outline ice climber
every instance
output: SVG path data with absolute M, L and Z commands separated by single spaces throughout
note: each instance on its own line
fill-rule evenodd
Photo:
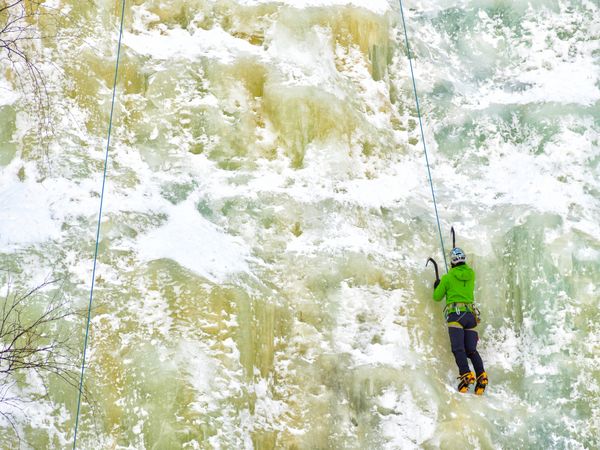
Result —
M 487 385 L 488 381 L 482 360 L 477 350 L 478 334 L 476 330 L 477 321 L 473 305 L 474 296 L 475 273 L 466 263 L 466 255 L 461 249 L 456 247 L 450 252 L 451 268 L 449 272 L 434 282 L 433 300 L 440 301 L 446 296 L 446 307 L 445 311 L 452 351 L 459 370 L 459 380 L 458 388 L 459 392 L 464 393 L 468 391 L 471 384 L 475 384 L 475 394 L 482 395 Z M 469 369 L 468 358 L 472 363 L 475 374 Z

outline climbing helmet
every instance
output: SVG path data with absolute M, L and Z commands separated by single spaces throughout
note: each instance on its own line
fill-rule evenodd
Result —
M 466 256 L 462 249 L 458 248 L 453 248 L 450 253 L 450 258 L 452 266 L 462 262 L 463 264 L 466 260 Z

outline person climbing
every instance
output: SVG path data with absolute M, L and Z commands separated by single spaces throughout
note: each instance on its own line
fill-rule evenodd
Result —
M 456 247 L 450 252 L 451 270 L 440 279 L 436 276 L 434 284 L 433 300 L 440 301 L 446 296 L 446 306 L 445 311 L 452 351 L 459 370 L 459 378 L 458 391 L 464 393 L 468 391 L 471 384 L 475 384 L 475 394 L 482 395 L 486 388 L 488 381 L 483 362 L 477 350 L 478 334 L 476 330 L 477 320 L 473 304 L 474 298 L 475 273 L 466 263 L 466 255 L 460 248 Z M 469 369 L 468 358 L 472 362 L 476 375 Z

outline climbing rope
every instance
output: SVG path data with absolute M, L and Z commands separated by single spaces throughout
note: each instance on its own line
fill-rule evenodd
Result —
M 417 91 L 415 78 L 413 68 L 411 54 L 403 9 L 402 0 L 399 0 L 400 9 L 408 57 L 416 105 L 421 135 L 425 157 L 428 175 L 431 191 L 436 218 L 438 230 L 446 271 L 448 271 L 448 267 L 440 223 L 437 205 L 428 156 L 425 139 Z
M 125 0 L 123 0 L 122 5 L 117 53 L 113 85 L 112 100 L 109 121 L 107 140 L 105 155 L 103 176 L 100 200 L 99 214 L 98 216 L 96 238 L 90 294 L 88 308 L 87 320 L 83 351 L 78 397 L 76 419 L 75 424 L 73 446 L 73 450 L 76 448 L 77 435 L 83 386 L 87 347 L 89 334 L 95 277 L 99 244 L 99 240 L 103 205 L 107 172 L 107 168 L 112 126 L 113 115 L 114 109 L 119 62 L 121 44 L 123 29 L 125 6 Z

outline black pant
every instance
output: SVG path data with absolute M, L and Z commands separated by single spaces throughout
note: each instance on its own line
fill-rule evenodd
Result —
M 459 371 L 460 375 L 470 372 L 467 357 L 471 360 L 477 376 L 484 372 L 484 368 L 482 360 L 476 348 L 477 347 L 478 335 L 474 328 L 476 327 L 477 323 L 473 314 L 469 312 L 461 312 L 459 313 L 453 312 L 448 315 L 447 322 L 452 351 L 454 355 Z

